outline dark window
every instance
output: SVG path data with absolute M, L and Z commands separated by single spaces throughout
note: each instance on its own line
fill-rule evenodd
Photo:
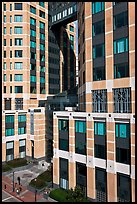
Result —
M 95 157 L 103 159 L 106 159 L 106 149 L 105 145 L 103 145 L 95 144 Z
M 12 4 L 10 4 L 10 11 L 12 11 Z
M 6 58 L 6 51 L 4 51 L 4 58 Z
M 119 113 L 130 113 L 131 111 L 131 88 L 116 88 L 118 89 L 113 89 L 114 99 L 114 112 Z
M 15 50 L 15 57 L 22 57 L 22 52 L 24 51 L 20 50 Z
M 23 98 L 15 98 L 15 110 L 23 110 Z
M 98 57 L 104 57 L 105 55 L 105 45 L 104 44 L 100 44 L 100 45 L 93 46 L 93 59 L 97 58 Z
M 83 73 L 83 84 L 85 84 L 85 70 Z
M 10 51 L 10 58 L 12 58 L 12 51 Z
M 4 11 L 6 11 L 6 4 L 4 4 Z
M 45 18 L 45 12 L 44 12 L 40 10 L 39 12 L 39 16 L 43 18 Z
M 6 97 L 4 100 L 5 108 L 3 109 L 7 110 L 11 110 L 11 99 L 9 98 L 7 99 Z
M 10 86 L 10 93 L 12 93 L 12 86 Z
M 107 112 L 107 90 L 103 89 L 101 90 L 93 90 L 92 93 L 92 112 Z
M 83 65 L 85 62 L 85 50 L 83 53 Z
M 99 34 L 104 33 L 105 33 L 105 21 L 103 20 L 98 22 L 97 22 L 92 25 L 92 29 L 93 37 Z
M 12 74 L 10 74 L 10 81 L 12 81 Z
M 84 154 L 85 156 L 86 152 L 86 121 L 75 121 L 75 152 L 79 154 Z
M 103 67 L 97 67 L 93 68 L 93 81 L 105 80 L 105 66 Z
M 6 115 L 5 118 L 5 136 L 13 136 L 14 134 L 14 115 Z
M 59 149 L 66 151 L 70 150 L 69 149 L 69 121 L 67 120 L 61 120 L 61 118 L 58 122 L 59 126 Z
M 12 46 L 12 39 L 10 39 L 10 46 Z
M 87 168 L 85 164 L 80 163 L 76 162 L 76 186 L 80 186 L 83 191 L 84 191 L 86 197 L 87 191 L 86 187 L 87 185 Z
M 21 134 L 26 134 L 26 115 L 18 115 L 18 132 L 19 136 Z
M 30 6 L 30 12 L 34 14 L 36 14 L 36 8 L 32 6 Z
M 68 160 L 66 159 L 61 158 L 59 159 L 60 167 L 60 187 L 64 189 L 68 189 L 69 185 L 68 187 Z
M 22 10 L 22 3 L 15 3 L 14 5 L 14 9 L 17 10 Z
M 15 86 L 15 93 L 23 93 L 23 86 Z
M 113 23 L 114 27 L 114 30 L 121 27 L 129 25 L 128 24 L 128 11 L 121 13 L 115 16 L 114 17 L 114 25 Z
M 120 174 L 122 173 L 117 173 L 117 195 L 118 199 L 117 202 L 131 202 L 131 180 L 130 175 Z
M 4 93 L 6 93 L 6 86 L 4 86 Z
M 129 63 L 122 63 L 120 64 L 115 64 L 114 67 L 114 78 L 120 78 L 129 77 Z
M 6 46 L 6 39 L 4 39 L 4 46 Z
M 21 38 L 15 38 L 15 45 L 20 46 L 22 45 L 23 39 Z
M 130 158 L 131 154 L 130 153 L 130 149 L 118 148 L 117 146 L 116 151 L 116 162 L 122 163 L 125 164 L 130 164 Z

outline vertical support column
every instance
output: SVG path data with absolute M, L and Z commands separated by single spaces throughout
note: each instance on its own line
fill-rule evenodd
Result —
M 131 195 L 132 199 L 131 202 L 135 202 L 135 179 L 131 179 Z
M 14 159 L 19 158 L 19 141 L 20 140 L 16 139 L 14 141 Z M 14 118 L 14 134 L 17 135 L 18 135 L 18 115 L 19 114 L 15 113 Z
M 75 151 L 75 120 L 73 120 L 73 119 L 70 115 L 69 122 L 69 151 L 70 155 L 69 164 L 69 189 L 72 188 L 74 189 L 76 185 L 76 165 L 74 157 Z
M 87 167 L 87 197 L 88 197 L 93 200 L 95 201 L 96 197 L 95 181 L 95 168 Z
M 107 202 L 117 202 L 117 175 L 116 174 L 107 172 Z

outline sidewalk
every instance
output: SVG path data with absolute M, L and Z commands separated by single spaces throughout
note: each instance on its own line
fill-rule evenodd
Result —
M 22 187 L 22 191 L 21 191 L 20 195 L 17 195 L 16 190 L 16 188 L 14 193 L 13 191 L 13 184 L 12 180 L 5 176 L 2 176 L 2 189 L 7 192 L 13 196 L 17 198 L 23 202 L 35 202 L 35 193 L 32 192 L 27 189 L 28 188 L 24 186 L 20 186 Z M 51 202 L 49 201 L 48 200 L 43 198 L 43 194 L 37 194 L 36 197 L 36 201 L 39 202 L 39 201 L 42 202 Z M 5 187 L 5 183 L 6 185 L 6 190 Z M 18 187 L 18 185 L 15 186 Z

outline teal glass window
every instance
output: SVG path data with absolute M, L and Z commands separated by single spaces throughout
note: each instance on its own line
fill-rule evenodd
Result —
M 45 67 L 44 66 L 40 66 L 40 72 L 45 72 Z
M 45 8 L 45 2 L 39 2 L 39 5 Z
M 45 34 L 41 33 L 40 34 L 40 39 L 45 40 Z
M 32 41 L 30 41 L 30 47 L 35 48 L 36 48 L 36 42 Z
M 22 34 L 23 32 L 23 31 L 22 27 L 15 27 L 14 29 L 14 33 L 17 34 Z
M 94 135 L 105 136 L 106 134 L 106 126 L 105 122 L 94 122 Z
M 34 37 L 36 37 L 36 31 L 32 29 L 30 29 L 30 35 Z
M 69 121 L 67 120 L 61 120 L 61 118 L 58 122 L 59 130 L 62 131 L 68 131 L 69 129 Z
M 45 83 L 45 77 L 40 77 L 40 83 Z
M 36 14 L 36 8 L 32 6 L 30 6 L 30 12 L 34 14 Z
M 40 27 L 41 29 L 45 29 L 45 23 L 44 23 L 40 21 Z
M 36 26 L 36 19 L 35 19 L 31 17 L 30 18 L 30 24 Z
M 44 62 L 45 60 L 45 55 L 41 55 L 40 53 L 40 61 Z
M 23 93 L 23 86 L 15 86 L 14 90 L 16 94 L 17 93 Z
M 6 74 L 4 74 L 4 83 L 6 80 Z
M 114 41 L 114 54 L 118 54 L 121 53 L 129 51 L 128 50 L 128 37 L 126 38 L 122 38 L 118 40 Z
M 70 35 L 70 40 L 73 41 L 74 41 L 74 36 L 72 35 Z
M 105 55 L 105 45 L 104 44 L 100 44 L 100 45 L 93 46 L 93 59 L 97 58 L 98 57 L 104 57 Z
M 80 133 L 86 133 L 86 121 L 75 121 L 75 132 Z
M 14 128 L 9 128 L 5 130 L 5 136 L 13 136 L 14 134 Z
M 40 50 L 46 51 L 45 50 L 45 44 L 40 44 Z
M 7 66 L 5 61 L 4 64 L 3 69 L 6 70 Z
M 116 137 L 125 138 L 129 138 L 130 134 L 130 128 L 129 123 L 116 123 L 115 126 L 115 131 Z
M 95 14 L 104 10 L 104 2 L 92 2 L 92 14 Z
M 14 65 L 14 69 L 21 70 L 23 69 L 23 63 L 21 62 L 15 62 Z
M 26 122 L 26 115 L 18 115 L 18 122 Z
M 10 23 L 12 23 L 12 16 L 10 16 Z
M 15 45 L 18 46 L 22 46 L 23 44 L 23 39 L 21 38 L 15 38 Z
M 14 115 L 6 115 L 5 118 L 6 123 L 14 123 Z
M 73 32 L 74 32 L 74 27 L 70 25 L 70 31 Z
M 14 22 L 22 22 L 23 20 L 23 16 L 21 15 L 15 15 L 14 18 Z
M 4 15 L 4 23 L 6 23 L 6 15 Z
M 32 75 L 30 75 L 30 82 L 36 82 L 36 76 Z
M 14 81 L 19 81 L 17 82 L 22 81 L 23 81 L 23 74 L 15 74 L 14 77 Z
M 6 34 L 6 27 L 4 27 L 4 34 Z
M 26 134 L 26 127 L 20 127 L 18 128 L 18 132 L 19 136 L 21 134 Z

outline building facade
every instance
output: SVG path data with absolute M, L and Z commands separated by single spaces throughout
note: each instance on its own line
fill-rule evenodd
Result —
M 48 6 L 48 2 L 2 2 L 2 67 L 3 65 L 2 74 L 2 162 L 21 157 L 27 157 L 41 159 L 46 157 L 46 128 L 45 107 L 39 107 L 39 100 L 47 100 L 47 96 L 61 92 L 60 76 L 62 72 L 62 69 L 60 53 L 60 44 L 63 44 L 63 40 L 57 44 L 54 34 L 50 30 L 50 20 L 49 16 L 50 12 Z M 72 32 L 68 30 L 75 40 L 75 30 Z M 68 26 L 74 26 L 72 22 Z M 70 69 L 68 66 L 66 70 Z M 59 35 L 61 35 L 60 31 Z
M 79 102 L 79 112 L 65 111 L 53 112 L 53 118 L 54 138 L 53 143 L 54 147 L 53 160 L 53 182 L 55 187 L 61 187 L 65 189 L 73 188 L 77 185 L 81 186 L 87 197 L 94 201 L 110 202 L 135 201 L 135 2 L 80 2 L 78 5 L 78 48 L 79 86 L 78 90 Z

